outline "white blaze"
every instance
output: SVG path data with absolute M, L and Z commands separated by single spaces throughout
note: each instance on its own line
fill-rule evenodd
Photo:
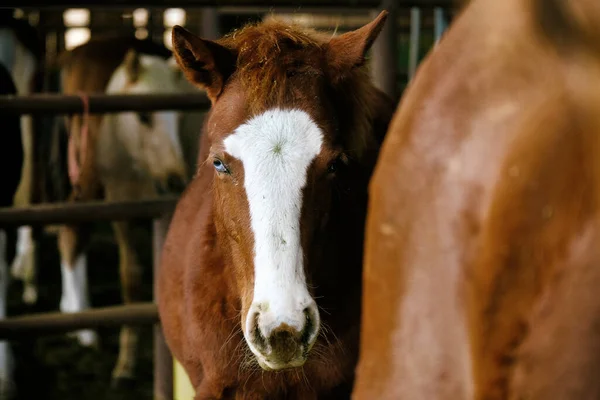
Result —
M 305 111 L 273 109 L 255 117 L 240 126 L 224 140 L 225 149 L 230 155 L 242 161 L 244 168 L 244 185 L 248 199 L 252 231 L 254 235 L 254 265 L 255 271 L 254 296 L 251 310 L 261 309 L 260 326 L 265 335 L 283 322 L 301 331 L 305 323 L 304 308 L 314 303 L 308 291 L 303 266 L 303 253 L 301 244 L 300 223 L 302 204 L 302 191 L 307 181 L 307 169 L 320 151 L 323 139 L 322 131 Z

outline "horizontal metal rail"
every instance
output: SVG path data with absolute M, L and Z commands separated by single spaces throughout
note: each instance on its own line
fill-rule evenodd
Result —
M 157 7 L 183 7 L 187 8 L 214 7 L 224 6 L 235 7 L 261 6 L 268 7 L 290 7 L 294 8 L 307 7 L 354 7 L 371 8 L 376 7 L 380 4 L 380 0 L 61 0 L 49 2 L 42 0 L 27 0 L 17 1 L 14 0 L 3 3 L 2 7 L 15 7 L 24 8 L 28 7 L 45 8 L 84 7 L 88 8 L 93 7 L 101 8 L 128 7 L 144 7 L 148 8 Z
M 304 14 L 327 15 L 338 17 L 361 15 L 365 15 L 365 11 L 368 11 L 381 8 L 380 6 L 376 7 L 331 7 L 299 6 L 295 5 L 293 6 L 230 6 L 216 7 L 217 12 L 223 15 L 256 14 L 267 14 L 289 13 L 291 12 Z M 455 8 L 454 0 L 397 0 L 400 9 L 414 7 L 418 7 L 426 9 L 431 9 L 439 7 L 446 9 Z M 365 16 L 365 18 L 368 22 L 372 21 L 373 17 Z M 317 26 L 317 28 L 331 28 L 331 26 Z M 343 20 L 339 26 L 346 26 Z
M 210 101 L 204 93 L 188 93 L 184 94 L 160 94 L 124 95 L 88 94 L 89 112 L 93 114 L 102 113 L 114 113 L 134 111 L 185 110 L 207 110 L 210 106 Z M 84 109 L 84 104 L 81 97 L 74 95 L 46 94 L 36 94 L 27 96 L 0 96 L 0 114 L 6 113 L 11 114 L 65 114 L 82 113 Z
M 28 336 L 35 336 L 61 333 L 83 329 L 93 329 L 103 327 L 116 327 L 124 325 L 154 324 L 159 322 L 157 304 L 150 302 L 91 309 L 75 313 L 64 313 L 60 312 L 44 313 L 15 317 L 10 317 L 0 321 L 0 339 L 16 339 Z
M 16 207 L 0 208 L 0 226 L 41 225 L 76 223 L 102 221 L 126 220 L 140 218 L 154 218 L 173 211 L 179 198 L 175 196 L 165 196 L 157 199 L 115 202 L 105 202 L 99 201 L 89 202 L 44 204 L 25 207 Z

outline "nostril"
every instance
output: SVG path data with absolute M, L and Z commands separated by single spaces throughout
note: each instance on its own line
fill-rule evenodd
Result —
M 261 350 L 265 350 L 267 343 L 266 339 L 262 333 L 259 326 L 259 319 L 260 315 L 259 312 L 255 312 L 251 315 L 249 324 L 250 328 L 250 334 L 253 339 L 254 345 Z
M 301 337 L 301 342 L 304 344 L 311 344 L 314 340 L 318 331 L 319 327 L 319 320 L 318 313 L 314 307 L 307 307 L 303 310 L 305 317 L 305 325 Z

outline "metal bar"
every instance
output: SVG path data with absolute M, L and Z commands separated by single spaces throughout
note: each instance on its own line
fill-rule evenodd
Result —
M 91 114 L 104 113 L 115 113 L 131 111 L 185 110 L 204 110 L 210 108 L 210 101 L 204 93 L 193 94 L 188 93 L 184 94 L 107 95 L 103 94 L 89 94 L 89 110 Z M 35 94 L 27 96 L 0 96 L 0 113 L 15 114 L 70 114 L 83 112 L 83 103 L 80 96 L 51 94 Z
M 215 40 L 222 36 L 220 25 L 218 9 L 213 7 L 202 9 L 201 18 L 201 32 L 202 38 L 211 40 Z
M 371 9 L 379 6 L 380 1 L 376 0 L 273 0 L 153 0 L 112 0 L 108 1 L 98 0 L 64 0 L 44 3 L 43 0 L 24 0 L 20 2 L 13 0 L 3 4 L 0 8 L 20 8 L 26 11 L 30 9 L 61 9 L 74 7 L 97 8 L 105 9 L 116 8 L 145 7 L 150 8 L 183 7 L 189 9 L 208 7 L 219 7 L 219 12 L 232 13 L 259 12 L 276 9 L 301 10 L 305 12 L 320 11 L 328 8 L 332 12 L 338 12 L 336 8 L 343 12 L 346 9 Z M 444 7 L 455 7 L 455 0 L 397 0 L 397 4 L 401 7 L 419 7 L 423 8 Z
M 440 7 L 435 7 L 434 10 L 434 41 L 436 45 L 438 43 L 446 28 L 446 23 L 444 15 L 444 10 Z
M 2 7 L 21 8 L 63 8 L 68 7 L 101 8 L 105 9 L 118 7 L 118 8 L 141 7 L 151 8 L 154 7 L 180 7 L 191 8 L 224 6 L 237 7 L 259 6 L 268 7 L 274 6 L 281 7 L 283 6 L 296 8 L 305 6 L 318 7 L 375 7 L 379 5 L 379 0 L 112 0 L 108 1 L 104 0 L 61 0 L 50 2 L 44 2 L 44 0 L 23 0 L 20 2 L 14 0 L 3 3 Z
M 19 208 L 14 207 L 0 208 L 0 226 L 42 225 L 105 221 L 126 220 L 140 218 L 152 218 L 174 210 L 178 198 L 173 196 L 166 196 L 161 198 L 138 201 L 108 202 L 97 201 L 99 202 L 64 203 L 48 204 Z
M 375 7 L 364 7 L 360 6 L 348 7 L 325 7 L 327 6 L 316 7 L 308 5 L 300 6 L 286 6 L 282 5 L 274 6 L 229 6 L 217 7 L 218 12 L 223 15 L 232 14 L 261 14 L 268 13 L 272 14 L 293 12 L 297 12 L 311 14 L 331 14 L 343 16 L 344 15 L 365 15 L 364 10 L 382 9 L 379 5 Z M 393 4 L 399 9 L 404 9 L 412 7 L 419 7 L 422 9 L 432 9 L 437 7 L 441 7 L 446 9 L 455 8 L 454 0 L 398 0 Z
M 376 7 L 325 7 L 303 6 L 225 6 L 216 8 L 221 15 L 232 15 L 249 14 L 258 15 L 263 14 L 294 13 L 325 15 L 337 15 L 341 16 L 348 15 L 365 15 L 365 11 L 370 11 Z
M 411 10 L 411 21 L 410 38 L 409 59 L 408 72 L 408 76 L 409 82 L 414 76 L 417 68 L 418 62 L 420 44 L 419 46 L 420 33 L 421 15 L 421 10 L 417 7 L 412 7 Z
M 93 329 L 101 327 L 113 327 L 128 324 L 155 324 L 158 320 L 158 313 L 156 305 L 152 303 L 138 303 L 135 304 L 98 308 L 76 313 L 66 313 L 58 312 L 28 315 L 0 320 L 0 339 L 12 340 L 29 336 L 46 335 L 86 329 Z
M 173 364 L 173 359 L 164 337 L 160 324 L 154 325 L 154 400 L 173 400 L 174 389 Z M 162 218 L 158 218 L 153 221 L 153 262 L 154 284 L 154 301 L 158 302 L 158 279 L 162 250 L 171 218 L 169 214 L 163 214 Z
M 387 10 L 389 14 L 383 29 L 378 38 L 373 45 L 372 73 L 375 85 L 389 96 L 395 101 L 398 95 L 397 84 L 397 36 L 398 32 L 397 27 L 397 9 L 395 0 L 382 0 L 381 9 Z M 378 12 L 371 14 L 374 18 Z

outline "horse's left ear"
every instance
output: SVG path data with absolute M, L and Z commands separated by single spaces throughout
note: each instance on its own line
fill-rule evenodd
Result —
M 203 39 L 193 34 L 180 26 L 174 26 L 172 33 L 173 52 L 177 61 L 188 80 L 193 84 L 207 91 L 208 96 L 211 100 L 214 103 L 222 91 L 227 80 L 234 71 L 236 63 L 236 55 L 229 49 L 214 41 Z
M 383 10 L 373 21 L 356 30 L 345 33 L 330 40 L 326 47 L 326 55 L 331 78 L 335 81 L 343 78 L 349 74 L 351 70 L 364 64 L 366 55 L 369 50 L 383 28 L 388 15 L 387 11 Z
M 141 72 L 141 65 L 139 55 L 135 49 L 129 49 L 125 55 L 124 64 L 126 74 L 129 82 L 134 84 L 138 80 Z

